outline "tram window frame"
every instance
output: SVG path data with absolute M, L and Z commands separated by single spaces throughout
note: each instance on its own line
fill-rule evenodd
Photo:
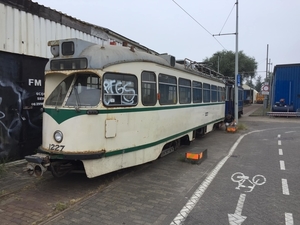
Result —
M 71 86 L 75 77 L 75 74 L 71 74 L 73 75 L 70 75 L 60 82 L 54 89 L 45 102 L 45 105 L 50 106 L 62 106 L 68 93 Z
M 96 74 L 92 73 L 77 73 L 75 79 L 73 82 L 72 91 L 71 89 L 70 95 L 69 95 L 65 104 L 65 107 L 94 107 L 98 106 L 100 102 L 101 90 L 101 81 L 100 77 Z
M 138 80 L 136 76 L 131 74 L 130 74 L 108 72 L 103 75 L 102 90 L 102 97 L 103 105 L 107 107 L 129 107 L 136 106 L 138 103 Z M 119 88 L 124 90 L 128 92 L 126 94 L 119 92 Z M 116 85 L 121 85 L 121 87 L 117 88 L 116 89 Z
M 202 83 L 197 81 L 193 81 L 192 83 L 193 91 L 193 103 L 202 103 L 203 99 L 202 101 L 203 97 L 202 88 Z
M 89 77 L 87 81 L 87 89 L 101 89 L 101 80 L 99 80 L 99 77 L 93 76 L 89 76 Z
M 217 102 L 218 100 L 218 89 L 216 85 L 211 85 L 211 102 Z
M 68 42 L 63 42 L 62 45 L 62 55 L 67 56 L 74 55 L 75 51 L 75 45 L 73 41 L 66 41 Z
M 232 97 L 233 93 L 232 89 L 233 89 L 231 85 L 227 85 L 225 89 L 225 101 L 232 101 L 233 99 L 233 95 Z
M 211 95 L 210 97 L 211 91 L 210 89 L 211 85 L 207 83 L 203 83 L 203 102 L 210 102 L 211 100 Z
M 152 106 L 156 105 L 157 101 L 157 80 L 156 75 L 154 72 L 150 71 L 143 71 L 141 75 L 141 100 L 143 105 L 148 106 Z
M 182 104 L 187 104 L 191 103 L 191 80 L 186 79 L 182 78 L 180 78 L 178 79 L 179 95 L 179 103 Z
M 177 79 L 175 76 L 163 74 L 159 74 L 158 76 L 159 92 L 159 101 L 160 105 L 172 105 L 177 104 Z
M 225 88 L 223 87 L 219 87 L 220 89 L 219 88 L 220 94 L 220 102 L 224 102 L 225 100 Z

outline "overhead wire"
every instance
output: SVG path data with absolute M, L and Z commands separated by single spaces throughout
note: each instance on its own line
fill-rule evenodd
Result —
M 219 33 L 220 35 L 227 22 L 232 12 L 235 7 L 236 3 L 235 3 L 232 8 L 228 16 L 221 29 Z
M 182 10 L 191 18 L 199 25 L 208 33 L 221 45 L 224 50 L 228 50 L 214 37 L 214 35 L 210 32 L 201 24 L 191 15 L 181 6 L 174 0 L 171 0 Z

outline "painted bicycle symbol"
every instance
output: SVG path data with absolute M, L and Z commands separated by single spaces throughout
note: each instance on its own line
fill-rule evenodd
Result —
M 245 190 L 245 192 L 252 192 L 252 191 L 256 185 L 262 185 L 266 182 L 266 178 L 262 175 L 256 175 L 250 180 L 249 176 L 245 176 L 244 174 L 240 172 L 236 172 L 231 176 L 231 180 L 238 183 L 238 186 L 234 189 L 241 190 L 240 188 L 245 188 L 250 190 Z

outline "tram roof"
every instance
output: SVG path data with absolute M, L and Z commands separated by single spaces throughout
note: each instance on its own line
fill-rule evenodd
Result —
M 197 76 L 202 76 L 206 78 L 215 80 L 220 81 L 220 79 L 214 76 L 209 75 L 201 72 L 194 69 L 188 69 L 186 65 L 177 63 L 176 64 L 175 57 L 167 54 L 159 54 L 157 55 L 145 52 L 138 49 L 125 47 L 121 46 L 106 46 L 92 45 L 82 52 L 82 55 L 90 56 L 89 61 L 89 68 L 97 69 L 95 68 L 103 69 L 108 66 L 113 65 L 124 63 L 135 62 L 147 62 L 154 63 L 171 68 L 172 68 L 196 75 Z
M 54 58 L 50 60 L 46 67 L 46 70 L 50 70 L 51 60 L 68 60 L 86 58 L 88 62 L 87 67 L 89 69 L 103 69 L 109 66 L 125 63 L 134 62 L 146 62 L 158 64 L 169 68 L 178 70 L 213 80 L 219 81 L 223 81 L 224 76 L 198 63 L 188 59 L 176 61 L 175 57 L 167 54 L 153 54 L 153 52 L 147 52 L 138 48 L 131 46 L 109 45 L 105 44 L 99 45 L 79 39 L 73 38 L 75 39 L 68 39 L 49 41 L 48 44 L 53 52 Z M 71 50 L 68 54 L 63 53 L 66 50 Z

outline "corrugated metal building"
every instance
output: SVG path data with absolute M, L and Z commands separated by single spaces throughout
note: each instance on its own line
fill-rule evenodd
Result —
M 108 29 L 81 21 L 74 18 L 38 4 L 29 0 L 0 0 L 0 27 L 1 31 L 0 40 L 0 50 L 14 53 L 23 54 L 48 58 L 52 57 L 52 56 L 47 45 L 48 41 L 53 40 L 71 38 L 78 38 L 100 44 L 103 42 L 108 45 L 111 41 L 121 44 L 125 43 L 130 46 L 134 46 L 137 48 L 152 52 L 156 54 L 156 52 L 136 42 Z
M 38 4 L 29 0 L 0 0 L 0 79 L 0 160 L 12 160 L 22 158 L 26 155 L 32 154 L 37 147 L 41 144 L 41 128 L 42 120 L 40 111 L 44 97 L 44 67 L 51 55 L 50 49 L 47 45 L 48 41 L 53 40 L 71 38 L 77 38 L 100 44 L 112 44 L 132 46 L 139 49 L 156 54 L 156 52 L 140 44 L 106 28 L 86 23 L 64 14 Z
M 271 83 L 271 97 L 272 111 L 280 111 L 285 112 L 289 111 L 291 112 L 300 111 L 300 63 L 298 64 L 291 64 L 277 65 L 274 67 L 274 71 Z

